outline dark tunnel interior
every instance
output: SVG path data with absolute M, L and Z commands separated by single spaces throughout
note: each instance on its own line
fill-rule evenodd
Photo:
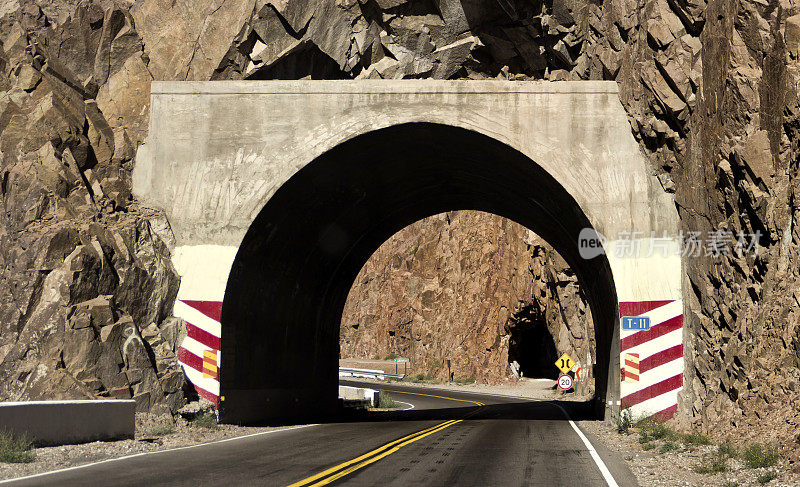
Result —
M 595 325 L 596 361 L 596 401 L 604 405 L 609 377 L 613 379 L 611 353 L 618 307 L 609 261 L 602 255 L 586 261 L 578 254 L 578 233 L 591 224 L 571 195 L 551 175 L 519 151 L 490 137 L 465 129 L 430 123 L 409 123 L 376 130 L 353 138 L 320 155 L 283 184 L 262 209 L 245 236 L 232 267 L 223 304 L 221 391 L 220 419 L 228 423 L 252 423 L 275 418 L 295 418 L 334 407 L 336 401 L 339 326 L 346 297 L 361 267 L 378 247 L 393 234 L 419 219 L 450 210 L 475 210 L 494 213 L 526 226 L 553 246 L 576 273 L 587 296 Z
M 511 326 L 509 330 L 510 336 L 508 358 L 509 362 L 513 361 L 519 363 L 519 371 L 523 377 L 556 379 L 559 371 L 553 365 L 559 356 L 553 336 L 547 326 L 544 315 L 533 306 L 523 307 L 515 318 L 515 326 Z

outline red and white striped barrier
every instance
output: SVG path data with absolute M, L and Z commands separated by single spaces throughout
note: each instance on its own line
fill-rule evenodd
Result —
M 619 304 L 621 317 L 646 317 L 650 319 L 649 330 L 620 330 L 621 372 L 621 407 L 632 411 L 636 416 L 655 415 L 664 418 L 672 417 L 677 409 L 677 396 L 683 386 L 682 303 L 678 300 L 623 302 Z M 176 300 L 174 315 L 186 320 L 187 334 L 178 351 L 178 359 L 188 379 L 195 387 L 199 395 L 218 405 L 220 392 L 219 371 L 221 361 L 220 348 L 221 325 L 220 320 L 222 302 L 214 301 Z
M 671 417 L 677 409 L 677 397 L 683 386 L 682 300 L 636 300 L 630 298 L 619 302 L 620 317 L 649 318 L 649 330 L 629 330 L 620 328 L 621 397 L 613 399 L 622 409 L 628 408 L 637 416 L 657 414 L 663 417 Z M 176 261 L 184 277 L 173 314 L 187 321 L 187 335 L 179 348 L 178 357 L 187 377 L 202 397 L 218 404 L 220 392 L 219 376 L 222 362 L 220 351 L 222 297 L 236 248 L 204 248 L 194 253 L 182 251 L 186 255 Z M 680 295 L 674 290 L 665 289 L 663 293 L 655 289 L 646 293 L 631 284 L 640 281 L 619 279 L 629 286 L 620 288 L 622 296 L 661 295 Z M 635 266 L 623 260 L 617 273 L 622 276 L 640 273 L 647 267 Z M 677 274 L 671 278 L 651 281 L 661 283 L 677 281 L 681 275 Z
M 624 354 L 623 368 L 621 373 L 623 382 L 638 382 L 640 378 L 640 367 L 639 354 L 629 353 Z
M 220 390 L 219 376 L 220 358 L 220 341 L 221 331 L 220 318 L 222 306 L 222 302 L 216 301 L 204 301 L 182 300 L 178 299 L 175 304 L 174 314 L 186 322 L 187 336 L 183 341 L 178 351 L 178 360 L 190 382 L 194 385 L 199 395 L 218 405 Z
M 620 317 L 649 317 L 650 325 L 648 330 L 620 330 L 621 376 L 621 409 L 630 409 L 635 416 L 656 415 L 665 419 L 672 417 L 677 409 L 677 397 L 683 386 L 683 341 L 682 334 L 683 308 L 681 300 L 666 300 L 662 301 L 619 302 Z

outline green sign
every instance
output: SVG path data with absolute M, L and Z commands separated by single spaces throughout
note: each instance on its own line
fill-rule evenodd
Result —
M 409 359 L 407 358 L 396 358 L 393 360 L 397 363 L 408 363 L 409 361 Z

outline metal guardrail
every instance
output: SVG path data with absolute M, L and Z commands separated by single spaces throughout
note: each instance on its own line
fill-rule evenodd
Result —
M 400 379 L 404 378 L 405 374 L 397 374 L 387 373 L 381 370 L 365 369 L 347 368 L 339 367 L 339 377 L 349 377 L 372 378 L 381 380 L 389 378 Z

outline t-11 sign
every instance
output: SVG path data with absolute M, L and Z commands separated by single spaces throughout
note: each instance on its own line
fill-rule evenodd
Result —
M 621 318 L 622 320 L 622 330 L 649 330 L 650 326 L 650 318 L 645 316 L 629 317 L 631 316 L 625 316 Z

